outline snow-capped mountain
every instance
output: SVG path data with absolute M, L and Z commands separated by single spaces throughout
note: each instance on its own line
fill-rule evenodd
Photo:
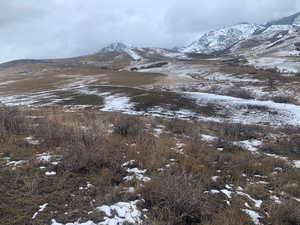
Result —
M 267 23 L 262 29 L 258 30 L 252 35 L 248 38 L 239 42 L 234 46 L 230 49 L 231 53 L 242 55 L 259 55 L 264 54 L 282 56 L 298 56 L 299 54 L 298 50 L 296 49 L 296 45 L 299 41 L 300 35 L 300 24 L 298 23 L 300 20 L 300 13 L 278 20 Z
M 128 55 L 129 57 L 135 61 L 139 61 L 143 59 L 147 59 L 170 58 L 187 59 L 187 57 L 184 53 L 180 52 L 177 50 L 173 50 L 160 48 L 152 47 L 146 47 L 140 48 L 125 44 L 120 42 L 116 42 L 109 45 L 103 48 L 98 52 L 101 53 L 120 53 L 120 54 L 124 53 Z
M 129 48 L 132 48 L 123 43 L 119 42 L 114 42 L 116 43 L 113 43 L 101 49 L 100 52 L 104 53 L 111 52 L 123 52 Z
M 261 26 L 253 24 L 243 23 L 227 27 L 217 30 L 207 32 L 202 34 L 199 39 L 195 41 L 186 47 L 179 50 L 186 53 L 201 53 L 208 54 L 216 52 L 220 52 L 224 51 L 228 49 L 238 42 L 242 40 L 246 39 L 256 32 L 259 29 L 261 29 Z
M 115 42 L 117 43 L 113 43 L 105 47 L 100 50 L 100 53 L 107 53 L 111 52 L 126 53 L 134 60 L 137 61 L 141 59 L 141 56 L 136 52 L 134 47 L 130 46 L 120 42 Z
M 224 28 L 207 32 L 201 34 L 200 37 L 189 45 L 180 49 L 181 52 L 190 53 L 200 53 L 204 54 L 219 53 L 226 51 L 232 52 L 234 49 L 239 48 L 239 43 L 243 43 L 243 45 L 250 45 L 271 44 L 282 39 L 283 38 L 295 33 L 296 31 L 300 29 L 300 13 L 296 13 L 296 14 L 276 20 L 267 23 L 263 25 L 259 25 L 244 23 L 226 27 Z

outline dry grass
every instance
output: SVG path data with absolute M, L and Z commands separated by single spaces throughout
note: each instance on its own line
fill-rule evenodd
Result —
M 153 181 L 143 188 L 141 193 L 145 200 L 148 208 L 154 208 L 153 212 L 156 218 L 160 218 L 166 224 L 172 224 L 176 225 L 201 223 L 203 219 L 212 215 L 214 209 L 208 203 L 203 192 L 201 184 L 189 174 L 184 173 L 167 173 L 157 177 Z
M 17 108 L 7 107 L 4 106 L 0 108 L 0 141 L 3 142 L 9 143 L 11 138 L 14 136 L 12 135 L 17 135 L 23 132 L 25 132 L 26 128 L 24 116 L 22 114 Z
M 2 123 L 9 125 L 2 127 L 4 133 L 9 132 L 8 138 L 4 138 L 1 144 L 0 157 L 9 156 L 13 160 L 28 160 L 24 164 L 14 170 L 10 167 L 6 166 L 6 162 L 0 159 L 0 191 L 5 194 L 0 195 L 0 224 L 48 224 L 53 217 L 62 224 L 80 219 L 84 222 L 90 219 L 96 222 L 102 222 L 103 215 L 93 211 L 97 206 L 142 198 L 146 201 L 141 207 L 148 209 L 148 219 L 143 222 L 148 225 L 160 224 L 185 225 L 215 225 L 224 224 L 231 225 L 240 224 L 251 225 L 251 218 L 240 209 L 245 208 L 245 202 L 253 206 L 252 202 L 244 196 L 233 194 L 230 207 L 225 201 L 229 199 L 225 195 L 208 193 L 211 189 L 219 190 L 224 189 L 229 183 L 233 188 L 243 187 L 245 193 L 256 199 L 263 200 L 263 205 L 259 213 L 264 216 L 263 220 L 266 224 L 285 225 L 299 225 L 298 211 L 299 203 L 293 198 L 300 198 L 300 173 L 283 160 L 252 153 L 233 147 L 230 142 L 257 138 L 273 129 L 238 124 L 192 123 L 187 121 L 128 116 L 120 115 L 116 113 L 103 113 L 87 110 L 72 112 L 64 112 L 58 109 L 16 111 L 5 108 L 2 115 Z M 146 173 L 152 180 L 146 183 L 135 180 L 125 183 L 123 179 L 128 173 L 122 164 L 130 160 L 135 160 L 129 168 L 147 169 Z M 58 165 L 37 160 L 37 154 L 47 152 L 57 156 Z M 202 133 L 217 136 L 225 140 L 225 143 L 217 143 L 205 142 L 198 136 Z M 153 135 L 151 129 L 161 124 L 167 133 L 160 136 Z M 30 218 L 38 210 L 38 206 L 49 202 L 47 209 L 39 214 L 35 221 Z M 29 145 L 23 138 L 28 136 L 32 136 L 40 141 L 39 145 Z M 270 198 L 271 194 L 279 196 L 285 203 L 277 206 Z M 47 171 L 56 171 L 56 176 L 46 176 L 41 166 L 46 167 Z M 130 186 L 136 188 L 137 193 L 127 193 L 123 190 Z M 293 129 L 279 129 L 277 133 L 294 133 Z M 290 136 L 289 146 L 297 146 L 294 137 Z M 175 151 L 178 142 L 182 143 L 182 153 Z M 226 148 L 221 152 L 215 149 L 221 144 Z M 94 185 L 88 189 L 79 189 L 86 186 L 87 182 Z M 257 183 L 264 176 L 267 184 Z M 271 216 L 266 217 L 265 211 Z
M 227 90 L 224 94 L 229 96 L 245 99 L 254 99 L 253 95 L 250 90 L 243 89 L 239 87 L 231 87 L 231 88 Z
M 273 205 L 270 210 L 270 217 L 268 220 L 269 224 L 276 225 L 296 225 L 300 224 L 300 210 L 299 203 L 298 203 L 295 201 L 287 201 L 280 205 Z

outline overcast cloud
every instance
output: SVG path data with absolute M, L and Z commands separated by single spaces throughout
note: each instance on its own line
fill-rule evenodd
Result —
M 1 13 L 0 18 L 0 62 L 23 58 L 47 58 L 76 56 L 95 52 L 111 42 L 120 41 L 132 44 L 136 46 L 171 47 L 184 45 L 202 31 L 213 29 L 241 22 L 262 23 L 300 11 L 300 0 L 294 0 L 164 0 L 46 0 L 2 0 L 0 4 Z

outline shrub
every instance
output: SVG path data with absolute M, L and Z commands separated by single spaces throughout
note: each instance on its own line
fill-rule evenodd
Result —
M 277 95 L 279 96 L 275 96 L 271 99 L 275 102 L 278 103 L 288 103 L 295 104 L 297 101 L 294 97 L 285 95 Z
M 229 96 L 240 98 L 247 99 L 254 99 L 253 95 L 252 95 L 251 91 L 247 90 L 248 89 L 243 89 L 239 87 L 233 87 L 229 89 L 223 94 L 225 94 Z
M 245 125 L 238 123 L 229 124 L 231 123 L 225 123 L 223 124 L 219 124 L 217 128 L 217 132 L 219 133 L 219 136 L 224 137 L 224 139 L 228 140 L 233 141 L 245 140 L 254 139 L 260 136 L 261 129 L 259 126 L 253 125 Z
M 148 207 L 159 209 L 158 211 L 154 212 L 156 217 L 162 218 L 165 222 L 165 224 L 171 224 L 175 225 L 184 224 L 196 224 L 201 222 L 203 218 L 211 215 L 212 213 L 211 209 L 208 207 L 207 202 L 204 197 L 203 191 L 201 186 L 195 181 L 191 175 L 178 173 L 174 174 L 167 173 L 160 176 L 153 180 L 152 182 L 147 184 L 142 190 L 142 195 L 144 198 Z
M 9 139 L 13 134 L 20 134 L 26 130 L 25 119 L 25 118 L 19 110 L 15 107 L 10 107 L 2 106 L 0 109 L 0 141 L 5 141 Z
M 276 204 L 271 208 L 270 213 L 269 224 L 276 225 L 299 225 L 300 223 L 300 210 L 299 203 L 295 201 L 291 200 L 279 205 L 277 204 Z
M 189 123 L 186 121 L 178 119 L 177 120 L 176 118 L 171 120 L 166 123 L 166 129 L 174 134 L 191 134 L 193 131 L 193 126 Z
M 274 143 L 265 144 L 262 148 L 263 151 L 280 155 L 293 155 L 300 156 L 300 135 L 298 134 L 293 134 L 295 135 L 291 135 L 288 137 L 283 138 Z
M 253 198 L 263 200 L 267 200 L 267 198 L 269 195 L 268 191 L 265 187 L 264 185 L 260 184 L 250 184 L 246 186 L 246 192 L 250 194 Z
M 232 208 L 228 208 L 217 213 L 214 217 L 212 223 L 209 224 L 211 225 L 252 225 L 251 221 L 250 223 L 250 218 L 244 213 L 241 211 L 239 207 L 230 207 Z
M 136 136 L 143 133 L 144 125 L 142 121 L 136 117 L 129 116 L 127 115 L 122 114 L 117 117 L 115 122 L 114 123 L 114 133 L 119 134 L 123 136 Z
M 75 142 L 78 137 L 74 128 L 68 127 L 49 120 L 44 120 L 46 121 L 40 122 L 38 127 L 34 130 L 36 136 L 40 139 L 43 140 L 43 145 L 48 148 L 53 147 L 58 147 L 66 143 L 68 143 Z
M 92 171 L 103 168 L 108 168 L 112 172 L 116 179 L 115 180 L 117 183 L 121 181 L 121 176 L 125 174 L 121 166 L 123 161 L 122 152 L 120 149 L 119 143 L 115 143 L 113 139 L 101 137 L 96 138 L 89 136 L 81 136 L 83 137 L 76 139 L 79 140 L 71 144 L 66 144 L 63 148 L 62 157 L 62 161 L 63 169 L 68 171 L 81 173 Z

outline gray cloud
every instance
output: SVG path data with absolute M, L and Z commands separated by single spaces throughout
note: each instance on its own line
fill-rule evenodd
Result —
M 102 0 L 53 0 L 49 1 L 35 0 L 10 0 L 0 2 L 1 11 L 0 20 L 0 62 L 22 58 L 46 58 L 75 56 L 95 52 L 105 45 L 115 41 L 121 41 L 140 46 L 148 46 L 171 47 L 185 44 L 200 32 L 240 22 L 264 23 L 270 20 L 291 14 L 300 10 L 300 0 L 200 0 L 187 0 L 183 1 L 173 0 L 147 0 L 143 1 L 137 0 Z

